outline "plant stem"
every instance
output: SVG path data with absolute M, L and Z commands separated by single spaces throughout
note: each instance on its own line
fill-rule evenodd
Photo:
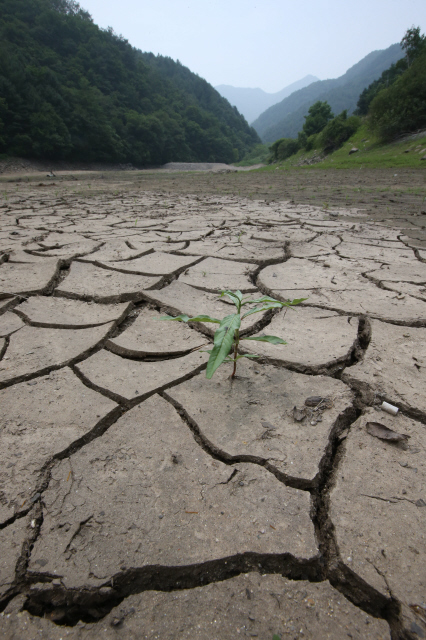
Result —
M 234 362 L 233 371 L 230 379 L 234 379 L 236 373 L 237 361 L 237 357 L 239 341 L 239 330 L 236 330 L 235 334 L 234 343 Z

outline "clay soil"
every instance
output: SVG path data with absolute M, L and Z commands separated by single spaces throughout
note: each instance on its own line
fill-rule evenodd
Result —
M 426 637 L 426 401 L 426 186 L 424 170 L 326 171 L 318 169 L 254 172 L 220 166 L 208 171 L 124 170 L 117 167 L 49 166 L 15 161 L 0 166 L 0 636 L 8 640 L 58 639 L 148 639 L 234 640 L 238 637 L 296 639 L 415 640 Z M 237 379 L 229 381 L 230 365 L 223 365 L 209 382 L 204 375 L 215 324 L 162 322 L 161 315 L 204 314 L 222 318 L 233 309 L 220 295 L 222 289 L 241 290 L 246 297 L 305 298 L 296 311 L 275 310 L 247 316 L 241 327 L 241 336 L 278 335 L 288 343 L 276 347 L 261 341 L 241 342 L 241 351 L 258 357 L 239 361 Z M 382 409 L 383 401 L 398 409 L 395 416 Z

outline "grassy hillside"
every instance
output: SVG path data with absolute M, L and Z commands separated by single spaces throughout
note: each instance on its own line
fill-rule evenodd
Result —
M 280 103 L 272 107 L 262 114 L 252 125 L 266 144 L 284 137 L 288 138 L 297 137 L 297 133 L 301 130 L 304 122 L 304 117 L 308 112 L 309 107 L 318 100 L 328 102 L 336 115 L 345 109 L 350 113 L 355 109 L 357 102 L 362 91 L 382 74 L 385 69 L 403 56 L 400 44 L 396 44 L 383 51 L 376 51 L 371 53 L 351 68 L 342 76 L 336 79 L 316 82 L 301 90 L 294 93 Z
M 74 0 L 0 0 L 0 153 L 28 157 L 90 161 L 129 162 L 140 165 L 161 164 L 170 161 L 234 162 L 243 157 L 260 140 L 245 120 L 213 87 L 186 68 L 170 59 L 140 52 L 111 30 L 101 30 Z
M 368 131 L 364 124 L 341 148 L 328 155 L 319 163 L 308 165 L 301 164 L 319 155 L 318 150 L 314 149 L 309 152 L 302 150 L 284 161 L 267 167 L 263 170 L 269 171 L 280 170 L 286 170 L 298 167 L 302 170 L 308 170 L 312 168 L 337 169 L 372 168 L 426 168 L 426 160 L 420 160 L 426 153 L 426 135 L 418 137 L 408 137 L 404 140 L 391 143 L 382 143 Z M 349 151 L 354 147 L 359 148 L 358 152 L 349 155 Z

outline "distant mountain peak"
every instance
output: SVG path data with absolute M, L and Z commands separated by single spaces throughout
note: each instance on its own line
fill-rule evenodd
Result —
M 271 106 L 280 102 L 295 91 L 303 88 L 320 79 L 312 75 L 308 75 L 303 78 L 285 87 L 278 92 L 273 93 L 269 93 L 259 88 L 245 88 L 235 87 L 231 85 L 219 85 L 214 88 L 243 114 L 248 122 L 252 122 L 262 113 Z

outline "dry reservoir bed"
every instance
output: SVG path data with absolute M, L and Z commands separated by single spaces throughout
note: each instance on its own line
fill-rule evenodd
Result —
M 359 209 L 328 209 L 286 201 L 267 202 L 228 194 L 195 195 L 157 191 L 145 177 L 144 190 L 131 181 L 78 191 L 65 176 L 58 185 L 5 184 L 0 216 L 0 624 L 0 637 L 15 640 L 114 638 L 233 640 L 237 637 L 381 640 L 426 638 L 426 254 L 418 240 L 395 222 L 370 219 Z M 210 382 L 205 376 L 207 353 L 198 349 L 212 343 L 212 325 L 159 322 L 161 313 L 223 317 L 233 310 L 218 294 L 223 289 L 239 290 L 255 298 L 267 293 L 280 300 L 308 298 L 297 310 L 248 316 L 241 327 L 244 335 L 274 334 L 288 341 L 286 347 L 251 341 L 249 350 L 260 358 L 240 361 L 238 379 L 229 381 L 230 365 L 222 366 Z M 374 422 L 405 436 L 396 441 L 383 438 L 383 428 L 371 429 Z M 396 417 L 381 410 L 383 400 L 400 408 Z M 304 402 L 313 395 L 322 399 L 317 407 Z

